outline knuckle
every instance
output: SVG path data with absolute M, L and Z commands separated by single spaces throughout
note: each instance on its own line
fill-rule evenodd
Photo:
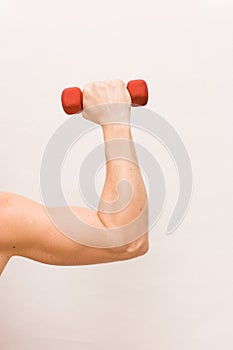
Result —
M 106 80 L 103 82 L 107 85 L 111 84 L 112 82 L 112 80 L 108 80 L 110 79 Z
M 120 86 L 125 86 L 125 82 L 122 80 L 118 79 L 117 81 L 116 79 L 117 84 L 122 85 Z
M 90 83 L 86 85 L 85 85 L 83 89 L 83 93 L 86 93 L 90 92 L 92 88 L 92 84 Z
M 120 87 L 124 85 L 124 82 L 122 80 L 116 79 L 117 80 L 113 80 L 112 83 L 114 86 L 119 86 Z
M 103 85 L 105 83 L 102 81 L 96 81 L 94 82 L 93 83 L 93 87 L 99 87 Z

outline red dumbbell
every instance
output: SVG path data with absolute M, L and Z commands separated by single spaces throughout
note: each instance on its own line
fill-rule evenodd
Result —
M 65 112 L 66 113 L 70 115 L 72 114 L 76 114 L 81 112 L 83 108 L 83 104 L 82 102 L 83 98 L 83 94 L 80 88 L 76 87 L 71 87 L 63 90 L 61 98 L 62 102 L 62 105 Z M 133 107 L 134 106 L 143 106 L 147 104 L 148 98 L 148 88 L 146 82 L 143 80 L 132 80 L 127 84 L 127 88 L 131 97 Z

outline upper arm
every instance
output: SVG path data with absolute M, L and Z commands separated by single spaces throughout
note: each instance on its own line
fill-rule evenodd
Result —
M 126 259 L 127 257 L 123 248 L 97 248 L 88 246 L 77 242 L 71 239 L 61 232 L 51 221 L 44 206 L 32 200 L 19 195 L 7 193 L 0 193 L 0 251 L 4 251 L 11 255 L 17 255 L 26 257 L 38 261 L 49 264 L 60 265 L 75 265 L 92 264 Z M 83 222 L 95 228 L 104 228 L 96 212 L 90 209 L 77 207 L 72 208 Z

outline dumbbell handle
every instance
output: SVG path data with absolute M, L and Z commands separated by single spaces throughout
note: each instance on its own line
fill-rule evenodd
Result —
M 76 87 L 71 87 L 63 90 L 61 98 L 63 108 L 65 112 L 66 113 L 70 115 L 79 113 L 82 111 L 83 107 L 83 94 L 80 88 Z M 132 80 L 127 83 L 127 88 L 131 97 L 133 107 L 134 106 L 143 106 L 147 104 L 148 98 L 148 88 L 146 82 L 143 80 Z

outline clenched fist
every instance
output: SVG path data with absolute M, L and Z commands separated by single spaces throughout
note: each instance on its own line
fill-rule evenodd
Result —
M 87 84 L 84 88 L 83 93 L 83 111 L 82 113 L 84 118 L 101 125 L 111 123 L 118 123 L 129 124 L 130 120 L 131 102 L 131 98 L 126 86 L 124 82 L 120 80 L 108 80 L 104 81 L 100 81 Z

